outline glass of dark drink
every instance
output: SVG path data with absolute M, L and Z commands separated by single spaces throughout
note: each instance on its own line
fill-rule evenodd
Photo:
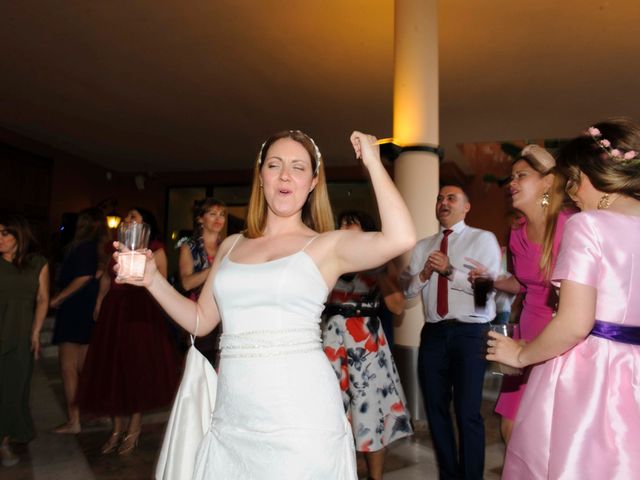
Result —
M 486 277 L 479 277 L 474 280 L 473 286 L 474 298 L 475 307 L 486 308 L 489 293 L 493 290 L 494 282 L 492 278 Z

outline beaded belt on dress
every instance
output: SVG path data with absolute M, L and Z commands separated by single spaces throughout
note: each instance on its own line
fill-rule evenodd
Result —
M 269 357 L 305 353 L 322 349 L 322 341 L 320 337 L 320 328 L 305 328 L 278 330 L 247 331 L 238 333 L 223 333 L 220 339 L 221 358 L 254 357 Z

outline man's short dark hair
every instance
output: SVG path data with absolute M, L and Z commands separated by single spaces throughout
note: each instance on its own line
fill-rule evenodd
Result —
M 470 198 L 465 188 L 462 184 L 455 182 L 441 182 L 440 185 L 439 190 L 440 190 L 445 187 L 452 187 L 459 188 L 462 192 L 464 196 L 466 201 L 470 203 Z

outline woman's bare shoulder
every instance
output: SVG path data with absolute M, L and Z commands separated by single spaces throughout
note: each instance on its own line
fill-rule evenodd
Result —
M 231 250 L 236 243 L 240 241 L 240 239 L 244 237 L 242 233 L 237 233 L 226 237 L 219 246 L 217 251 L 216 257 L 220 256 L 223 257 Z

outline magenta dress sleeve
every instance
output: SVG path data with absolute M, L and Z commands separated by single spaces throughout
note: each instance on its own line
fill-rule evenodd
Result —
M 509 248 L 513 272 L 520 284 L 520 289 L 519 293 L 524 294 L 527 290 L 524 284 L 518 278 L 516 268 L 517 258 L 523 254 L 524 246 L 523 230 L 525 227 L 523 222 L 522 222 L 511 229 L 509 237 Z
M 552 284 L 559 286 L 561 280 L 569 280 L 596 288 L 602 256 L 601 244 L 599 236 L 590 216 L 577 213 L 567 220 L 564 230 L 557 261 L 552 276 Z

